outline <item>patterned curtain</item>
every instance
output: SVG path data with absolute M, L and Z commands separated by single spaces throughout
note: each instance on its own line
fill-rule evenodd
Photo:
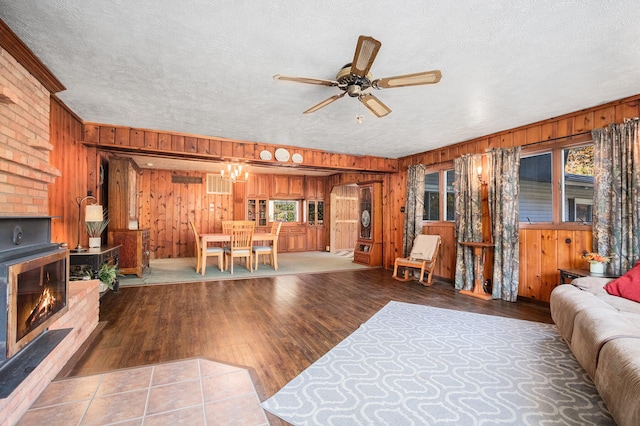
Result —
M 492 293 L 493 299 L 501 299 L 512 302 L 517 302 L 519 279 L 519 208 L 518 201 L 519 183 L 520 147 L 506 149 L 494 149 L 489 152 L 488 192 L 492 239 L 494 244 L 494 259 Z
M 403 257 L 408 256 L 411 251 L 415 237 L 422 233 L 422 224 L 424 208 L 425 176 L 426 166 L 420 164 L 408 166 L 407 181 L 404 234 L 403 245 Z
M 456 221 L 455 225 L 456 247 L 456 260 L 455 289 L 460 290 L 471 290 L 473 286 L 475 267 L 475 261 L 472 247 L 464 246 L 457 243 L 462 241 L 473 242 L 482 242 L 482 222 L 481 189 L 476 168 L 481 165 L 481 154 L 468 154 L 454 160 L 455 183 L 454 193 Z
M 640 148 L 639 119 L 635 118 L 622 124 L 614 124 L 592 131 L 594 143 L 594 172 L 593 241 L 594 251 L 614 255 L 608 267 L 610 273 L 623 274 L 640 259 L 640 163 Z

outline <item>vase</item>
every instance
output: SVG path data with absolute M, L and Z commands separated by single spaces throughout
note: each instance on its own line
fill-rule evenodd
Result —
M 605 269 L 605 264 L 601 262 L 597 262 L 593 261 L 591 262 L 590 263 L 590 272 L 592 273 L 596 273 L 600 274 L 604 273 Z
M 89 240 L 89 247 L 92 248 L 99 248 L 101 245 L 101 237 L 90 237 Z

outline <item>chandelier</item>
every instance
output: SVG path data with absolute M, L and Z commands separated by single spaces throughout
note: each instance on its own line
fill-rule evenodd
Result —
M 243 166 L 237 163 L 227 163 L 225 168 L 221 169 L 220 173 L 222 180 L 227 180 L 233 182 L 246 182 L 248 179 L 249 173 L 248 171 L 242 172 Z

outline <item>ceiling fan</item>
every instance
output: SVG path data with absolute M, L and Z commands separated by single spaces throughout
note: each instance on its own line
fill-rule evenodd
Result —
M 383 117 L 391 113 L 391 109 L 381 102 L 378 98 L 371 94 L 371 89 L 381 89 L 432 84 L 439 82 L 442 76 L 440 71 L 436 70 L 377 79 L 373 79 L 369 71 L 381 46 L 381 42 L 371 37 L 361 35 L 358 39 L 353 61 L 343 66 L 336 76 L 336 80 L 332 80 L 274 75 L 275 80 L 289 81 L 333 87 L 338 87 L 342 92 L 329 98 L 306 110 L 304 114 L 312 113 L 343 97 L 347 94 L 351 97 L 357 97 L 376 117 Z

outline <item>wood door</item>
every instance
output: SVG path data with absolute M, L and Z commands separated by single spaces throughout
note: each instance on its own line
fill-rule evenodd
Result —
M 334 187 L 331 193 L 331 207 L 330 212 L 331 216 L 330 241 L 330 251 L 351 250 L 355 247 L 357 240 L 358 223 L 359 219 L 358 210 L 358 198 L 356 185 L 344 185 Z

